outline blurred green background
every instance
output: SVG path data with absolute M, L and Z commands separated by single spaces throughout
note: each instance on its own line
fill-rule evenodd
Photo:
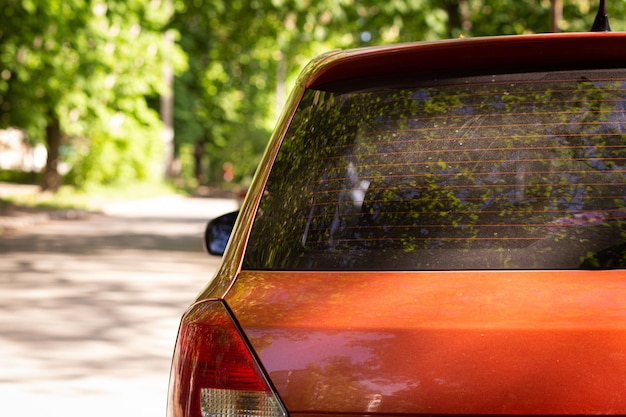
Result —
M 326 50 L 411 41 L 492 35 L 589 30 L 596 14 L 597 0 L 536 0 L 532 1 L 502 0 L 63 0 L 0 0 L 0 181 L 38 183 L 42 190 L 54 192 L 63 187 L 83 192 L 100 187 L 126 188 L 135 183 L 168 184 L 191 191 L 203 188 L 245 188 L 264 149 L 275 122 L 299 71 L 312 57 Z M 609 0 L 607 5 L 613 31 L 624 30 L 625 0 Z M 9 158 L 15 147 L 22 147 L 22 161 Z

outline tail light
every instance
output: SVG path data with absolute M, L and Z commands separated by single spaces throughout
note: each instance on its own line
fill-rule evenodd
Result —
M 195 306 L 183 317 L 174 354 L 170 381 L 167 416 L 172 417 L 288 417 L 280 400 L 269 384 L 255 358 L 252 354 L 243 335 L 233 321 L 225 305 L 219 301 L 209 301 Z

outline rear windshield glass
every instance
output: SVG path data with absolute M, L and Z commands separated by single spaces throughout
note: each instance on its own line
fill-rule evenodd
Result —
M 422 85 L 375 87 L 353 91 L 307 91 L 292 122 L 269 177 L 251 233 L 244 261 L 245 269 L 298 270 L 428 270 L 617 268 L 626 266 L 626 73 L 612 70 L 558 72 L 436 80 Z

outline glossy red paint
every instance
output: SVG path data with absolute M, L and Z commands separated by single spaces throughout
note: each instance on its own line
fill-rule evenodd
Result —
M 320 412 L 345 414 L 392 413 L 519 414 L 626 413 L 626 305 L 626 271 L 543 271 L 489 272 L 335 273 L 253 272 L 243 271 L 226 299 L 291 414 Z

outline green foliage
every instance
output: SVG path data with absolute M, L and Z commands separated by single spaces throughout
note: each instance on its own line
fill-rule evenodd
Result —
M 547 32 L 550 27 L 550 0 L 530 2 L 467 0 L 390 0 L 383 2 L 376 0 L 231 0 L 212 0 L 209 5 L 206 1 L 196 0 L 176 3 L 177 11 L 171 26 L 181 33 L 180 44 L 189 56 L 189 71 L 176 79 L 175 139 L 180 148 L 185 144 L 199 144 L 205 154 L 200 171 L 206 171 L 200 180 L 219 181 L 221 177 L 219 168 L 225 161 L 233 162 L 238 173 L 245 174 L 249 165 L 256 161 L 292 85 L 300 69 L 314 56 L 326 50 L 399 42 L 475 36 Z M 595 0 L 563 1 L 563 18 L 559 25 L 562 30 L 588 30 L 593 22 L 597 4 Z M 619 30 L 624 26 L 615 16 L 621 16 L 626 11 L 625 2 L 612 2 L 609 7 L 613 29 Z
M 23 184 L 36 184 L 40 183 L 41 179 L 41 174 L 34 172 L 29 172 L 18 170 L 0 170 L 0 182 L 5 182 Z
M 77 184 L 104 183 L 159 176 L 163 171 L 162 126 L 155 106 L 148 105 L 167 90 L 163 77 L 164 63 L 178 71 L 174 86 L 175 112 L 175 149 L 185 163 L 200 164 L 195 170 L 184 167 L 183 172 L 203 182 L 219 182 L 224 161 L 235 165 L 235 181 L 245 179 L 255 164 L 300 69 L 317 54 L 332 49 L 454 37 L 546 32 L 550 27 L 550 0 L 519 2 L 506 0 L 274 0 L 59 0 L 0 0 L 0 127 L 12 126 L 24 129 L 31 141 L 47 142 L 46 128 L 59 119 L 64 138 L 61 158 L 73 167 L 65 181 Z M 561 31 L 589 30 L 595 14 L 596 0 L 564 0 Z M 624 0 L 608 3 L 613 30 L 626 30 L 626 25 L 618 17 L 626 12 Z
M 166 1 L 122 0 L 105 2 L 85 0 L 51 0 L 45 3 L 25 0 L 3 0 L 4 25 L 0 31 L 0 64 L 3 82 L 0 86 L 0 126 L 12 126 L 24 129 L 32 141 L 46 141 L 45 129 L 53 120 L 59 119 L 66 146 L 72 149 L 66 161 L 72 164 L 73 170 L 68 179 L 79 185 L 95 182 L 108 182 L 155 176 L 150 167 L 160 155 L 162 125 L 156 111 L 147 105 L 147 98 L 163 93 L 166 88 L 162 76 L 162 67 L 166 63 L 182 69 L 184 61 L 181 51 L 164 40 L 163 31 L 173 12 Z M 58 144 L 48 143 L 49 148 Z

